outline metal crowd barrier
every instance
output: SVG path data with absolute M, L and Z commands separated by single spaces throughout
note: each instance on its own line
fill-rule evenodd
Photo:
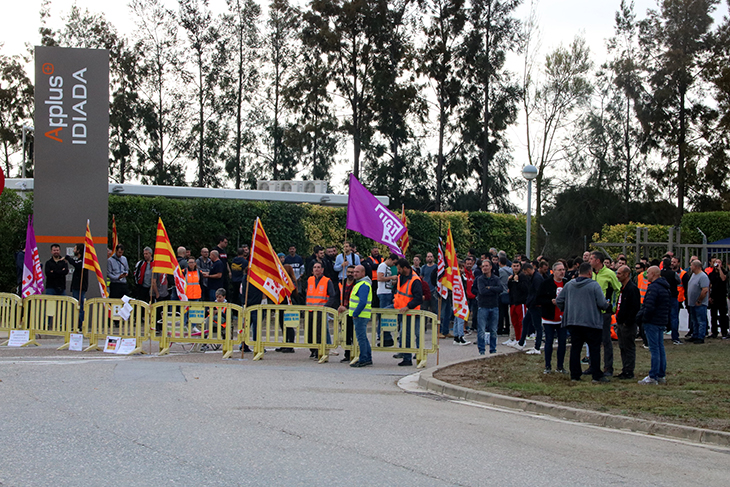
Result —
M 302 348 L 318 350 L 319 363 L 328 362 L 328 350 L 339 347 L 339 314 L 336 309 L 325 307 L 282 305 L 257 305 L 246 307 L 244 314 L 248 333 L 243 333 L 244 341 L 253 345 L 254 360 L 259 360 L 263 358 L 266 347 Z M 329 329 L 333 329 L 333 335 L 329 334 Z
M 103 340 L 108 336 L 114 336 L 122 338 L 136 338 L 137 347 L 129 354 L 144 354 L 141 345 L 144 340 L 151 337 L 149 330 L 150 307 L 146 302 L 130 299 L 129 304 L 132 309 L 126 321 L 120 314 L 125 303 L 120 299 L 102 298 L 93 298 L 85 301 L 84 310 L 83 335 L 89 339 L 89 346 L 84 351 L 100 350 L 99 340 Z
M 40 295 L 33 295 L 23 299 L 23 311 L 27 326 L 30 331 L 29 342 L 25 345 L 39 345 L 36 339 L 36 335 L 45 335 L 60 336 L 64 338 L 64 344 L 56 350 L 65 350 L 69 347 L 70 334 L 78 330 L 79 326 L 79 304 L 77 300 L 68 296 Z
M 417 368 L 422 368 L 426 366 L 428 354 L 436 353 L 438 349 L 438 339 L 436 335 L 438 328 L 438 319 L 435 313 L 421 310 L 411 310 L 403 315 L 394 309 L 372 309 L 372 316 L 368 326 L 368 336 L 372 352 L 383 352 L 412 353 L 416 355 Z M 354 335 L 351 355 L 352 359 L 351 363 L 358 362 L 359 348 Z M 344 322 L 347 317 L 342 317 Z
M 211 345 L 220 345 L 223 351 L 223 358 L 229 358 L 233 352 L 234 342 L 238 341 L 238 334 L 244 334 L 246 328 L 238 328 L 245 310 L 241 306 L 230 303 L 187 301 L 162 301 L 149 306 L 150 327 L 153 338 L 159 340 L 160 347 L 159 356 L 168 354 L 172 343 L 190 343 L 197 347 L 204 344 Z
M 12 330 L 25 329 L 24 323 L 22 320 L 22 312 L 23 306 L 21 298 L 15 294 L 7 293 L 0 293 L 0 332 L 7 332 L 8 336 Z M 7 344 L 9 340 L 5 340 L 0 345 L 1 346 Z

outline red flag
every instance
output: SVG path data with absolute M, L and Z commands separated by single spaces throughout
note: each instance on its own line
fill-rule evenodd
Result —
M 398 242 L 398 244 L 404 255 L 409 247 L 409 237 L 407 225 L 407 220 L 404 208 L 404 205 L 402 205 L 402 213 L 400 219 L 403 225 L 406 229 L 401 237 Z
M 179 299 L 183 301 L 187 301 L 185 279 L 180 268 L 162 220 L 159 217 L 153 263 L 153 273 L 172 274 L 174 275 L 176 289 Z
M 90 232 L 89 223 L 87 219 L 87 229 L 86 229 L 83 265 L 83 268 L 95 272 L 102 297 L 108 297 L 107 286 L 106 288 L 105 280 L 100 267 L 94 245 L 93 239 Z
M 116 252 L 117 245 L 119 244 L 117 230 L 115 219 L 115 215 L 113 215 L 112 234 L 112 250 Z
M 446 267 L 444 254 L 443 247 L 443 243 L 441 238 L 439 238 L 438 251 L 437 283 L 437 290 L 440 296 L 444 299 L 448 297 L 448 292 L 449 288 L 447 287 L 448 281 L 446 278 Z
M 284 269 L 265 232 L 259 218 L 256 219 L 251 248 L 248 276 L 247 280 L 264 293 L 274 303 L 278 304 L 296 288 Z

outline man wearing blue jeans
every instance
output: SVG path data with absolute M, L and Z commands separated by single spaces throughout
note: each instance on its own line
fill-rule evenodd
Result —
M 360 351 L 358 362 L 350 365 L 353 367 L 363 367 L 372 365 L 372 358 L 371 349 L 367 334 L 367 325 L 371 318 L 371 298 L 372 296 L 370 279 L 365 276 L 366 272 L 364 266 L 358 264 L 354 270 L 354 277 L 356 282 L 350 295 L 348 314 L 353 317 L 354 330 Z
M 670 321 L 670 303 L 673 299 L 670 292 L 670 286 L 666 279 L 661 276 L 661 272 L 658 266 L 652 266 L 647 271 L 647 279 L 649 283 L 642 306 L 639 312 L 639 316 L 643 324 L 649 347 L 651 358 L 651 367 L 648 375 L 638 383 L 642 385 L 653 385 L 666 382 L 666 357 L 664 345 L 664 333 Z
M 477 288 L 478 292 L 477 296 L 479 308 L 478 313 L 478 327 L 477 344 L 480 355 L 484 355 L 486 347 L 485 333 L 488 331 L 490 335 L 489 346 L 490 353 L 496 353 L 497 337 L 497 330 L 499 314 L 499 297 L 502 292 L 502 284 L 498 276 L 492 274 L 492 264 L 489 260 L 485 259 L 482 263 L 481 269 L 482 273 L 477 279 Z
M 707 310 L 709 295 L 709 290 L 710 282 L 709 278 L 702 269 L 702 264 L 698 259 L 691 262 L 691 268 L 692 276 L 689 281 L 686 291 L 687 302 L 693 323 L 693 333 L 691 341 L 697 344 L 703 344 L 707 330 Z

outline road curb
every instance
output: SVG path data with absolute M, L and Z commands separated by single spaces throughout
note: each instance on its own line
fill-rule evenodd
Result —
M 457 399 L 544 415 L 566 420 L 609 428 L 685 440 L 702 444 L 730 447 L 730 433 L 623 416 L 619 416 L 538 401 L 475 390 L 451 384 L 434 378 L 433 374 L 439 370 L 458 363 L 473 361 L 475 359 L 470 359 L 420 371 L 418 383 L 421 388 L 432 392 Z

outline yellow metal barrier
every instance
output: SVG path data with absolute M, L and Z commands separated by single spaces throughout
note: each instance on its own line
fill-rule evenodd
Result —
M 137 354 L 144 353 L 141 346 L 142 342 L 150 336 L 149 327 L 150 307 L 147 303 L 136 300 L 128 301 L 132 308 L 129 318 L 125 321 L 119 314 L 125 303 L 121 299 L 99 298 L 85 300 L 83 331 L 89 340 L 89 347 L 84 351 L 100 350 L 99 340 L 103 340 L 107 336 L 116 336 L 122 338 L 136 338 L 137 347 L 130 354 Z
M 257 305 L 245 307 L 245 320 L 249 333 L 239 333 L 238 343 L 244 342 L 253 344 L 254 360 L 259 360 L 263 358 L 266 347 L 283 347 L 317 349 L 320 363 L 328 362 L 328 350 L 339 347 L 339 315 L 337 310 L 327 307 L 280 305 Z M 327 342 L 329 323 L 333 324 L 332 328 L 334 333 L 329 344 Z M 294 330 L 287 334 L 287 330 Z
M 25 329 L 24 324 L 21 319 L 22 317 L 22 301 L 20 297 L 14 294 L 6 293 L 0 293 L 0 331 L 4 331 L 10 333 L 10 331 L 18 329 Z M 0 343 L 0 345 L 6 345 L 9 340 Z
M 428 354 L 438 351 L 438 339 L 436 335 L 438 327 L 438 320 L 435 314 L 427 311 L 419 310 L 412 310 L 402 315 L 396 309 L 372 309 L 372 316 L 368 328 L 368 336 L 372 352 L 416 353 L 417 368 L 422 368 L 426 366 Z M 344 337 L 341 345 L 346 349 L 351 348 L 351 363 L 356 363 L 359 359 L 359 348 L 353 331 L 353 346 L 347 346 L 344 342 Z M 340 324 L 344 328 L 347 317 L 342 315 Z
M 79 305 L 77 300 L 71 297 L 50 295 L 33 295 L 23 299 L 23 309 L 26 325 L 30 331 L 30 341 L 22 346 L 39 345 L 36 340 L 36 335 L 45 335 L 62 336 L 65 343 L 58 350 L 68 349 L 69 343 L 69 335 L 77 330 L 78 325 Z
M 156 335 L 160 345 L 159 355 L 168 354 L 171 344 L 177 342 L 198 344 L 221 345 L 223 352 L 223 358 L 229 358 L 233 351 L 233 342 L 238 339 L 238 333 L 240 318 L 243 314 L 243 308 L 233 303 L 164 301 L 150 305 L 150 328 L 156 330 Z M 160 319 L 156 318 L 160 310 Z

